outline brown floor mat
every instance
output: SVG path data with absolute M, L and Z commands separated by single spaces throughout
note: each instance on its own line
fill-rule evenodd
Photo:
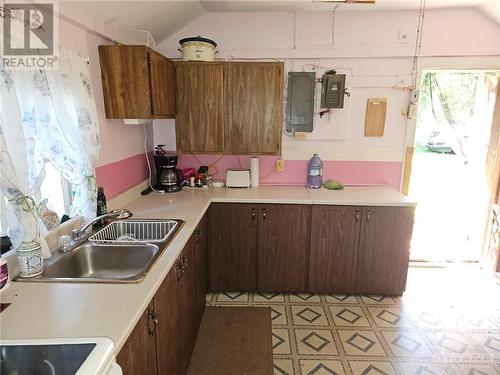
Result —
M 188 375 L 272 375 L 273 371 L 272 335 L 270 307 L 257 308 L 235 307 L 207 307 L 204 313 L 188 371 Z

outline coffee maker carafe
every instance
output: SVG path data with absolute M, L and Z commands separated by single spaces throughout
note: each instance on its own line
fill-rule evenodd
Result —
M 154 187 L 155 190 L 167 192 L 167 193 L 179 191 L 181 189 L 182 173 L 180 170 L 176 169 L 177 161 L 177 155 L 161 155 L 155 154 L 154 158 L 156 169 L 156 183 Z

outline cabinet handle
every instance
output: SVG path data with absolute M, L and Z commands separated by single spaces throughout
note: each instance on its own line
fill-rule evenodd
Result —
M 367 209 L 367 212 L 366 214 L 367 222 L 370 218 L 371 214 L 370 209 Z
M 356 209 L 355 212 L 355 217 L 356 221 L 359 221 L 360 217 L 360 213 L 359 209 Z
M 252 214 L 252 218 L 254 221 L 256 217 L 256 213 L 255 209 L 252 209 L 251 216 Z
M 153 336 L 156 330 L 156 328 L 159 322 L 157 313 L 155 312 L 153 308 L 149 308 L 148 311 L 148 320 L 147 324 L 148 334 L 149 336 Z
M 262 217 L 263 215 L 263 219 L 266 219 L 267 215 L 266 212 L 263 212 Z

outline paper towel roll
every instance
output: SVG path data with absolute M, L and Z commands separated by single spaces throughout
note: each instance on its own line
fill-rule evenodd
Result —
M 251 186 L 254 187 L 258 187 L 259 185 L 259 158 L 253 156 L 250 160 L 250 172 Z

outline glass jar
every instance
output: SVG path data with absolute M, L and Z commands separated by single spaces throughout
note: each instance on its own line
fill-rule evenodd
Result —
M 23 242 L 16 250 L 19 266 L 19 276 L 27 278 L 37 276 L 43 272 L 43 260 L 41 247 L 39 243 L 35 241 L 30 242 Z

